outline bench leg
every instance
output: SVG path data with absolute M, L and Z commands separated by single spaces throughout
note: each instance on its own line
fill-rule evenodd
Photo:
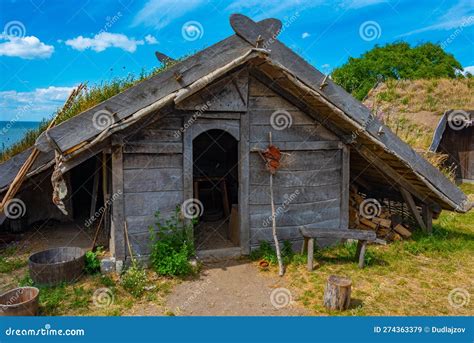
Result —
M 367 241 L 358 241 L 357 249 L 356 253 L 356 257 L 358 260 L 358 264 L 359 268 L 363 268 L 364 267 L 365 255 L 367 243 Z
M 307 267 L 308 271 L 312 271 L 313 269 L 314 250 L 314 238 L 310 238 L 308 239 L 307 250 L 308 257 L 307 260 Z
M 304 241 L 301 249 L 301 254 L 303 254 L 307 252 L 308 248 L 308 238 L 306 237 L 304 237 Z

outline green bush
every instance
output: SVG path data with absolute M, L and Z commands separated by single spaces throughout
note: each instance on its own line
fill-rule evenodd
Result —
M 146 285 L 148 280 L 147 278 L 146 271 L 135 262 L 121 275 L 121 283 L 122 287 L 126 290 L 132 295 L 137 298 L 142 296 L 145 290 Z
M 155 215 L 157 219 L 156 226 L 156 230 L 152 227 L 149 228 L 150 232 L 151 248 L 151 263 L 154 269 L 159 275 L 174 276 L 185 276 L 193 273 L 193 268 L 188 261 L 194 254 L 194 246 L 192 236 L 192 232 L 195 221 L 188 223 L 182 218 L 180 209 L 178 206 L 171 218 L 162 223 L 159 210 Z
M 85 270 L 87 274 L 95 274 L 100 271 L 100 261 L 98 256 L 99 256 L 102 251 L 102 250 L 99 246 L 95 252 L 91 251 L 87 251 L 85 255 Z
M 375 85 L 378 81 L 401 80 L 431 79 L 440 78 L 453 78 L 460 77 L 455 70 L 462 70 L 461 64 L 457 61 L 453 55 L 444 51 L 441 46 L 431 43 L 425 43 L 415 46 L 411 46 L 405 42 L 396 42 L 382 46 L 376 46 L 358 58 L 350 57 L 347 63 L 335 69 L 332 74 L 333 80 L 358 99 L 362 100 Z M 386 93 L 384 96 L 389 100 L 393 99 L 394 94 Z

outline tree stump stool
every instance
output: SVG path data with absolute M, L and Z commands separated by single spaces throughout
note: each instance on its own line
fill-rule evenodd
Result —
M 351 287 L 352 283 L 350 279 L 346 277 L 331 275 L 328 279 L 324 294 L 324 305 L 327 309 L 332 310 L 344 310 L 348 309 L 350 305 L 351 291 Z

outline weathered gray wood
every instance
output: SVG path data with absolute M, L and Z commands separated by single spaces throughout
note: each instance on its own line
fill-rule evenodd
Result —
M 250 236 L 251 244 L 256 246 L 260 241 L 266 241 L 272 243 L 272 230 L 271 225 L 266 227 L 261 226 L 259 227 L 250 227 Z M 278 225 L 277 230 L 279 239 L 283 241 L 286 240 L 295 241 L 304 239 L 300 232 L 301 225 L 286 226 Z M 310 224 L 313 225 L 320 225 L 325 228 L 331 227 L 335 230 L 337 230 L 339 226 L 339 218 L 333 218 L 331 219 L 323 220 Z M 321 238 L 321 240 L 326 240 L 326 238 Z
M 250 112 L 250 121 L 251 125 L 269 125 L 272 114 L 275 113 L 276 109 L 252 109 Z M 285 111 L 290 115 L 292 121 L 292 125 L 313 125 L 318 126 L 318 130 L 324 131 L 324 128 L 320 128 L 320 124 L 316 121 L 310 116 L 302 111 L 298 110 L 289 110 Z M 331 134 L 330 132 L 326 130 L 327 134 Z M 334 136 L 336 141 L 337 137 Z M 257 80 L 254 82 L 258 82 Z
M 146 142 L 181 142 L 181 136 L 177 132 L 177 130 L 169 129 L 162 129 L 144 128 L 134 135 L 129 138 L 128 141 L 133 142 L 139 143 Z
M 308 242 L 309 238 L 306 237 L 305 236 L 304 241 L 301 248 L 301 254 L 305 254 L 307 252 L 308 248 Z
M 280 226 L 304 225 L 321 221 L 332 219 L 339 219 L 340 213 L 340 200 L 338 199 L 316 203 L 304 204 L 295 204 L 289 207 L 285 213 L 283 209 L 281 209 L 281 214 L 276 216 L 277 225 Z M 266 205 L 253 205 L 250 209 L 250 227 L 265 227 L 266 222 L 268 227 L 271 223 L 271 213 L 270 208 Z M 257 206 L 260 208 L 254 208 Z
M 309 150 L 334 150 L 342 148 L 342 143 L 335 141 L 310 141 L 308 142 L 278 142 L 278 148 L 282 151 Z M 258 143 L 251 143 L 251 151 L 254 152 L 260 151 L 266 149 L 268 145 L 268 142 L 262 142 Z
M 116 119 L 120 120 L 153 103 L 176 90 L 188 85 L 212 71 L 228 63 L 249 50 L 248 43 L 241 38 L 234 35 L 190 57 L 160 73 L 152 77 L 92 108 L 49 130 L 49 134 L 58 144 L 63 151 L 72 147 L 97 135 L 100 131 L 93 123 L 92 119 L 95 113 L 101 110 L 105 110 L 115 114 Z M 43 134 L 38 140 L 37 144 L 40 149 L 46 151 L 52 150 Z M 179 73 L 181 77 L 180 83 L 176 80 L 175 73 Z
M 117 260 L 124 260 L 126 255 L 125 252 L 124 223 L 124 219 L 123 174 L 123 160 L 122 145 L 112 147 L 112 167 L 113 171 L 112 176 L 112 193 L 117 195 L 112 205 L 112 214 L 111 231 L 110 250 L 114 257 L 115 256 Z
M 145 153 L 166 154 L 178 154 L 182 153 L 182 143 L 140 143 L 128 142 L 124 147 L 124 153 Z
M 183 127 L 183 115 L 179 114 L 174 113 L 177 111 L 175 111 L 162 117 L 158 117 L 158 119 L 152 120 L 149 124 L 145 126 L 147 129 L 168 130 L 177 130 Z
M 248 71 L 244 68 L 206 87 L 195 94 L 176 104 L 177 109 L 197 111 L 195 112 L 199 115 L 203 112 L 217 111 L 238 112 L 245 112 L 247 108 L 248 80 Z
M 286 151 L 281 157 L 279 171 L 302 171 L 314 169 L 324 169 L 337 167 L 342 165 L 342 157 L 341 150 L 300 150 Z M 265 170 L 265 166 L 262 162 L 262 157 L 258 154 L 250 154 L 250 163 L 254 170 Z
M 213 113 L 205 112 L 200 115 L 199 114 L 199 118 L 206 119 L 212 119 L 231 120 L 240 120 L 241 116 L 241 113 L 233 113 L 221 112 Z
M 252 46 L 256 46 L 266 48 L 274 42 L 282 27 L 281 21 L 273 18 L 265 19 L 256 23 L 253 20 L 246 16 L 241 14 L 232 14 L 230 18 L 230 22 L 233 29 L 236 33 L 244 39 Z
M 124 192 L 144 192 L 167 191 L 183 191 L 182 168 L 177 168 L 173 169 L 169 168 L 165 169 L 154 169 L 149 168 L 145 169 L 128 169 L 124 170 Z
M 358 260 L 358 264 L 359 268 L 363 268 L 365 263 L 365 254 L 367 245 L 367 241 L 363 240 L 359 240 L 358 243 L 356 253 L 356 259 Z
M 63 174 L 96 155 L 100 154 L 102 152 L 106 152 L 110 153 L 110 145 L 111 139 L 107 139 L 102 142 L 74 156 L 67 159 L 62 163 L 61 167 L 61 171 Z
M 130 193 L 124 193 L 125 205 L 125 216 L 133 216 L 154 215 L 156 211 L 164 212 L 168 212 L 172 211 L 183 202 L 183 191 L 166 191 L 162 192 L 152 192 Z
M 341 197 L 341 229 L 345 229 L 349 228 L 349 203 L 350 171 L 350 157 L 349 155 L 350 151 L 348 147 L 344 146 L 342 150 L 342 168 Z
M 126 220 L 128 224 L 128 228 L 129 234 L 143 233 L 149 232 L 149 227 L 152 226 L 156 230 L 155 224 L 157 220 L 154 214 L 149 215 L 135 216 L 126 216 Z M 160 211 L 160 219 L 162 223 L 163 223 L 173 215 L 176 212 L 175 211 L 168 211 L 164 212 Z
M 314 238 L 309 237 L 308 240 L 308 244 L 307 251 L 308 249 L 307 264 L 307 269 L 308 271 L 312 271 L 313 269 L 314 249 Z
M 299 171 L 282 171 L 276 174 L 276 178 L 275 182 L 284 187 L 319 186 L 333 184 L 340 180 L 341 176 L 340 171 L 340 167 L 336 167 L 334 168 L 330 168 L 317 170 Z M 268 178 L 264 171 L 258 170 L 252 170 L 250 177 L 250 185 L 268 185 L 269 183 Z
M 324 293 L 323 303 L 325 307 L 329 310 L 339 310 L 341 311 L 349 309 L 351 298 L 351 287 L 352 283 L 349 278 L 332 275 L 328 279 L 326 287 Z
M 250 158 L 249 132 L 250 128 L 249 117 L 249 113 L 242 113 L 240 121 L 239 161 L 239 196 L 238 200 L 239 212 L 240 240 L 240 244 L 243 254 L 249 254 L 251 241 L 250 236 L 249 212 L 250 176 L 250 168 L 249 164 Z
M 277 110 L 284 111 L 290 111 L 290 112 L 300 110 L 296 106 L 280 96 L 276 95 L 277 96 L 249 97 L 249 111 L 258 110 L 272 110 L 273 112 Z
M 183 132 L 183 174 L 183 201 L 197 197 L 199 195 L 193 193 L 193 163 L 194 165 L 193 156 L 193 125 Z M 185 122 L 189 122 L 191 115 L 187 115 L 183 118 Z
M 376 240 L 376 234 L 374 231 L 349 229 L 345 230 L 337 229 L 311 228 L 311 225 L 306 225 L 300 228 L 300 232 L 303 237 L 310 237 L 317 238 L 328 237 L 359 240 L 372 241 Z
M 265 133 L 272 132 L 272 139 L 277 147 L 279 142 L 305 142 L 334 140 L 334 134 L 328 133 L 326 129 L 319 129 L 322 127 L 313 124 L 305 125 L 293 125 L 279 131 L 269 124 L 267 125 L 251 125 L 250 130 L 250 142 L 261 142 L 266 140 Z
M 152 168 L 161 169 L 182 169 L 183 161 L 181 154 L 124 154 L 124 170 L 142 169 L 147 168 L 154 169 Z
M 329 101 L 335 104 L 347 114 L 349 121 L 343 117 L 330 119 L 336 123 L 341 123 L 347 126 L 351 119 L 357 122 L 362 126 L 368 125 L 367 129 L 368 133 L 367 135 L 364 130 L 360 135 L 365 139 L 370 136 L 371 140 L 375 137 L 385 145 L 392 156 L 399 156 L 413 168 L 423 177 L 417 177 L 426 184 L 431 182 L 436 188 L 437 195 L 440 195 L 439 190 L 450 199 L 456 203 L 461 204 L 465 204 L 465 198 L 458 189 L 451 184 L 444 176 L 397 137 L 388 129 L 384 127 L 384 134 L 378 136 L 378 131 L 381 125 L 379 121 L 372 118 L 368 109 L 351 97 L 343 90 L 328 80 L 330 85 L 325 87 L 322 95 L 328 97 Z M 320 81 L 321 83 L 325 76 L 321 74 L 278 41 L 272 48 L 271 57 L 288 68 L 302 80 L 316 90 Z M 408 172 L 410 171 L 403 162 L 399 165 Z M 460 205 L 460 209 L 466 210 L 465 205 Z M 449 206 L 456 206 L 451 202 Z M 449 204 L 449 200 L 443 204 Z M 355 128 L 350 131 L 354 132 Z M 447 200 L 445 197 L 443 201 Z
M 217 129 L 222 130 L 230 134 L 238 141 L 240 140 L 240 122 L 236 120 L 231 120 L 209 119 L 204 119 L 198 118 L 192 125 L 192 139 L 194 139 L 201 134 L 205 132 L 213 129 Z
M 417 222 L 420 227 L 425 232 L 427 232 L 427 228 L 419 212 L 412 196 L 406 189 L 400 187 L 400 191 L 404 199 L 404 200 L 413 216 L 414 216 Z
M 274 194 L 277 207 L 282 205 L 287 202 L 291 204 L 308 203 L 317 202 L 332 199 L 340 198 L 340 182 L 335 182 L 337 183 L 327 185 L 312 187 L 307 186 L 295 187 L 275 187 Z M 269 205 L 269 193 L 268 186 L 261 186 L 253 185 L 249 198 L 249 205 Z
M 13 180 L 16 176 L 26 160 L 31 154 L 32 148 L 29 148 L 24 151 L 14 156 L 10 159 L 0 164 L 0 189 L 6 188 Z M 54 151 L 46 153 L 40 152 L 37 158 L 30 169 L 30 173 L 27 174 L 27 178 L 36 170 L 53 163 L 54 157 Z

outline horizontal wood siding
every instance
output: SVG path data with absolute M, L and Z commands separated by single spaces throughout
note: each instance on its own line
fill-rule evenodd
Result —
M 268 144 L 268 133 L 271 132 L 274 144 L 282 149 L 281 166 L 274 177 L 274 201 L 277 214 L 276 221 L 279 239 L 298 242 L 302 239 L 299 230 L 299 226 L 311 224 L 319 225 L 323 228 L 338 228 L 340 224 L 341 210 L 342 156 L 341 145 L 334 134 L 322 126 L 315 123 L 313 119 L 259 82 L 252 78 L 249 89 L 250 146 L 255 147 Z M 254 250 L 262 240 L 272 242 L 272 224 L 269 185 L 269 173 L 266 169 L 260 155 L 253 148 L 250 153 L 249 202 L 250 245 Z M 290 115 L 291 126 L 277 131 L 271 123 L 271 116 L 276 111 L 285 111 Z M 317 144 L 312 142 L 322 142 Z
M 128 227 L 130 241 L 134 254 L 144 256 L 150 254 L 150 246 L 149 227 L 156 223 L 155 213 L 159 210 L 161 219 L 167 219 L 173 214 L 176 206 L 183 202 L 183 179 L 182 135 L 179 131 L 183 123 L 183 118 L 171 115 L 158 120 L 141 129 L 131 136 L 125 139 L 123 168 L 124 192 L 124 212 Z

